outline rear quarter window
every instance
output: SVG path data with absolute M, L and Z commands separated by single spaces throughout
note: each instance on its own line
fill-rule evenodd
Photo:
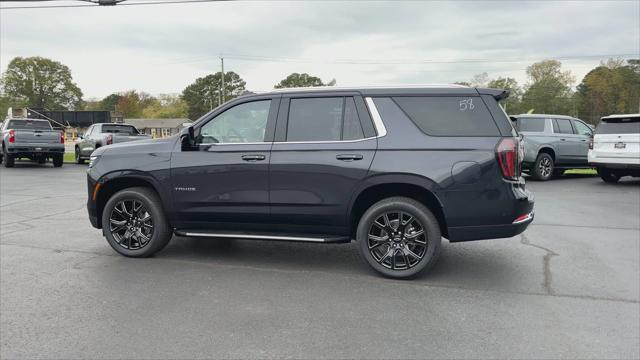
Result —
M 500 136 L 500 132 L 482 99 L 478 96 L 458 97 L 423 97 L 393 97 L 394 101 L 424 134 L 435 136 Z
M 545 126 L 545 118 L 517 118 L 516 122 L 516 129 L 520 132 L 544 132 Z

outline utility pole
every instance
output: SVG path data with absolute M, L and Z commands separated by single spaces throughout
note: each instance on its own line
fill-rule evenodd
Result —
M 221 61 L 221 97 L 222 101 L 219 103 L 221 104 L 225 102 L 225 84 L 224 64 L 224 59 L 221 55 L 220 59 Z

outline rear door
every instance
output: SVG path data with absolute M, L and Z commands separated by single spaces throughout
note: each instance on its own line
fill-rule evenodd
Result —
M 271 154 L 270 177 L 270 197 L 272 220 L 282 230 L 294 232 L 302 229 L 306 232 L 329 233 L 344 235 L 348 230 L 347 212 L 350 199 L 356 186 L 367 174 L 377 147 L 377 139 L 364 101 L 358 94 L 346 93 L 332 96 L 324 95 L 304 95 L 293 97 L 283 97 L 277 124 L 276 137 Z

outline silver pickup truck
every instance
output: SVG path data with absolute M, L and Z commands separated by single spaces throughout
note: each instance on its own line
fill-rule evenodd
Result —
M 593 137 L 593 130 L 581 120 L 567 116 L 561 115 L 535 114 L 524 114 L 511 116 L 518 133 L 523 137 L 524 147 L 523 170 L 529 173 L 534 179 L 544 181 L 562 175 L 566 169 L 581 168 L 590 168 L 587 157 L 590 143 Z
M 81 164 L 90 158 L 91 153 L 96 149 L 100 147 L 117 143 L 151 139 L 152 136 L 140 134 L 134 126 L 128 124 L 106 123 L 98 123 L 89 127 L 84 135 L 80 135 L 80 138 L 75 147 L 75 157 L 76 163 Z
M 53 130 L 49 121 L 40 119 L 16 118 L 5 120 L 2 126 L 2 151 L 0 155 L 0 163 L 4 163 L 4 166 L 8 168 L 13 167 L 16 159 L 23 158 L 27 158 L 42 164 L 46 162 L 48 158 L 52 159 L 54 167 L 61 167 L 63 163 L 63 158 L 65 149 L 63 132 Z

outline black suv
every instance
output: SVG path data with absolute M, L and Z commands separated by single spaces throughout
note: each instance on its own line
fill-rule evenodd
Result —
M 374 269 L 387 276 L 400 278 L 412 276 L 432 266 L 438 257 L 443 236 L 451 242 L 507 237 L 521 233 L 533 219 L 533 197 L 525 188 L 520 172 L 521 149 L 510 121 L 497 103 L 508 95 L 506 91 L 452 86 L 411 88 L 293 89 L 239 97 L 205 115 L 179 135 L 166 139 L 120 144 L 99 148 L 92 154 L 88 178 L 88 211 L 92 226 L 102 229 L 109 244 L 123 256 L 147 257 L 163 249 L 172 236 L 254 239 L 327 243 L 357 241 L 362 256 Z

